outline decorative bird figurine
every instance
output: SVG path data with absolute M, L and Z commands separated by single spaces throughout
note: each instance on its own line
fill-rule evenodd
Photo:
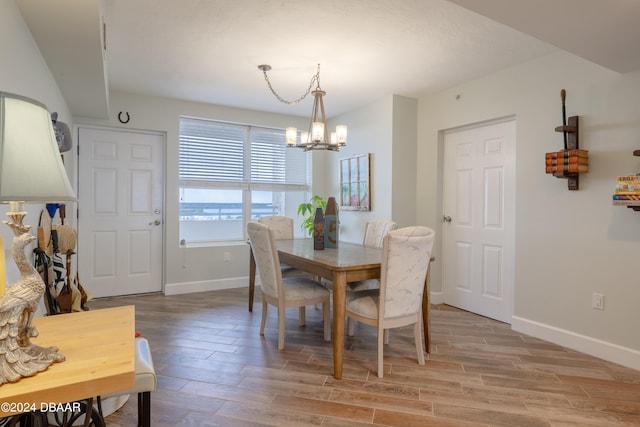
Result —
M 34 314 L 44 293 L 45 285 L 40 276 L 25 255 L 25 248 L 36 238 L 27 231 L 25 232 L 12 224 L 7 224 L 13 228 L 15 236 L 13 240 L 12 255 L 20 273 L 19 279 L 11 285 L 0 299 L 0 385 L 9 382 L 16 382 L 22 378 L 31 376 L 46 369 L 53 363 L 64 361 L 65 357 L 59 353 L 56 347 L 41 347 L 30 342 L 30 338 L 38 336 L 38 331 L 31 323 Z

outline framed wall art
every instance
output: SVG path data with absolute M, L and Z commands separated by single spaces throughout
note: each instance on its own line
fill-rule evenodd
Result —
M 342 210 L 347 210 L 370 211 L 371 207 L 370 200 L 370 153 L 358 155 L 347 158 L 340 159 L 340 180 L 341 190 L 340 205 Z

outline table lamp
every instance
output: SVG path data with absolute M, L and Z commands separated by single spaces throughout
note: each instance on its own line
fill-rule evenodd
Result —
M 32 241 L 37 238 L 30 233 L 30 226 L 22 223 L 27 213 L 22 210 L 22 203 L 39 203 L 72 201 L 76 199 L 62 162 L 49 113 L 42 103 L 22 96 L 0 91 L 0 202 L 11 204 L 7 215 L 11 221 L 4 221 L 13 231 L 12 255 L 20 274 L 20 278 L 8 287 L 0 299 L 0 338 L 0 372 L 0 385 L 9 382 L 14 382 L 47 369 L 52 363 L 65 360 L 55 347 L 44 348 L 30 342 L 30 338 L 38 335 L 31 321 L 45 290 L 45 285 L 25 251 Z

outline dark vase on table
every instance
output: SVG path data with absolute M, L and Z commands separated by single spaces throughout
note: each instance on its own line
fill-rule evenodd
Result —
M 314 246 L 314 250 L 324 250 L 325 220 L 324 215 L 321 207 L 317 207 L 313 222 L 314 228 L 313 232 Z
M 324 248 L 338 248 L 339 227 L 338 208 L 335 197 L 329 197 L 327 203 L 325 211 Z

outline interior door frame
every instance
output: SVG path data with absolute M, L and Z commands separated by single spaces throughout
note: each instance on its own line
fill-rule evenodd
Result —
M 444 243 L 442 218 L 444 210 L 444 178 L 445 174 L 444 163 L 445 133 L 468 130 L 472 129 L 511 121 L 515 122 L 516 128 L 516 139 L 514 143 L 514 153 L 513 162 L 515 194 L 514 219 L 513 241 L 514 255 L 514 279 L 515 277 L 515 256 L 517 237 L 517 118 L 515 114 L 512 114 L 482 121 L 474 122 L 439 130 L 437 141 L 437 185 L 435 218 L 436 242 L 437 253 L 442 257 Z M 442 259 L 437 260 L 432 265 L 432 283 L 440 283 L 440 290 L 435 292 L 430 292 L 431 304 L 444 304 L 444 263 Z M 515 306 L 515 299 L 516 287 L 514 281 L 509 302 L 510 306 L 511 317 L 513 317 Z
M 74 125 L 74 133 L 76 137 L 76 149 L 73 150 L 75 162 L 75 188 L 76 194 L 80 197 L 78 193 L 80 176 L 80 157 L 79 153 L 80 147 L 80 129 L 91 129 L 96 130 L 145 134 L 159 136 L 162 140 L 162 146 L 160 150 L 162 154 L 162 162 L 160 166 L 160 170 L 162 177 L 160 181 L 162 198 L 162 214 L 161 235 L 160 239 L 161 243 L 161 263 L 162 267 L 160 271 L 160 292 L 165 293 L 166 289 L 166 242 L 167 194 L 166 188 L 167 184 L 166 174 L 167 172 L 167 133 L 163 131 L 139 129 L 132 129 L 115 126 L 96 125 L 92 124 L 79 123 Z M 75 220 L 78 235 L 81 234 L 79 216 L 80 202 L 76 202 Z

